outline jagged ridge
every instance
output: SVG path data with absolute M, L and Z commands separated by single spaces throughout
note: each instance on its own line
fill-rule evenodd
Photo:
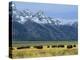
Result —
M 42 41 L 40 40 L 44 41 L 49 40 L 70 40 L 68 41 L 73 40 L 77 40 L 77 34 L 78 36 L 77 29 L 77 22 L 72 23 L 67 25 L 68 24 L 62 24 L 60 20 L 54 19 L 45 15 L 44 12 L 40 11 L 34 14 L 29 10 L 27 9 L 28 10 L 23 10 L 19 11 L 18 9 L 15 8 L 17 7 L 13 8 L 12 15 L 13 13 L 12 18 L 12 24 L 13 22 L 12 27 L 13 30 L 12 31 L 13 40 L 33 40 L 37 41 L 35 40 L 40 41 L 38 40 Z

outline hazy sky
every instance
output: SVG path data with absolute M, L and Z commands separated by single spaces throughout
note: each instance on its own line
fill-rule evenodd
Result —
M 29 9 L 33 12 L 36 12 L 40 10 L 44 11 L 45 15 L 57 18 L 71 19 L 78 19 L 78 6 L 76 5 L 70 5 L 56 4 L 50 4 L 36 3 L 22 2 L 15 2 L 16 8 L 20 10 Z

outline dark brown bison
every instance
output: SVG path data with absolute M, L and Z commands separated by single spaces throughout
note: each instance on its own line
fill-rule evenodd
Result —
M 43 49 L 43 48 L 42 44 L 41 46 L 35 46 L 33 47 L 39 49 Z
M 47 46 L 47 48 L 50 48 L 50 46 Z
M 23 49 L 30 48 L 30 46 L 27 46 L 23 47 L 19 47 L 16 49 Z
M 73 47 L 76 47 L 76 45 L 73 45 Z
M 52 45 L 52 49 L 53 48 L 59 47 L 56 45 Z
M 64 48 L 64 45 L 58 45 L 58 48 Z
M 68 50 L 69 49 L 74 47 L 71 45 L 67 45 Z

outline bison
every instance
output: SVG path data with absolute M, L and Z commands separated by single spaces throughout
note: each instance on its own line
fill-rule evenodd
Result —
M 73 47 L 72 45 L 67 45 L 68 50 L 69 49 Z
M 47 48 L 50 48 L 50 46 L 47 46 Z
M 23 49 L 30 48 L 30 46 L 27 46 L 23 47 L 19 47 L 16 49 Z
M 73 45 L 73 47 L 76 47 L 76 45 Z
M 43 49 L 43 48 L 42 44 L 41 46 L 35 46 L 33 47 L 39 49 Z
M 56 48 L 58 46 L 56 45 L 52 45 L 52 48 Z
M 61 48 L 59 47 L 64 48 L 64 45 L 58 45 L 58 48 Z

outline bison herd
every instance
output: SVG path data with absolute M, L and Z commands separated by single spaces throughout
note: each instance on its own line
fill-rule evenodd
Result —
M 75 45 L 47 45 L 46 48 L 65 48 L 66 47 L 68 49 L 75 48 L 77 46 Z M 33 46 L 33 49 L 34 48 L 39 49 L 43 49 L 45 47 L 42 45 L 38 45 L 40 46 Z M 17 49 L 28 49 L 32 47 L 32 46 L 26 46 L 22 47 L 17 47 Z M 13 51 L 13 48 L 12 49 Z

